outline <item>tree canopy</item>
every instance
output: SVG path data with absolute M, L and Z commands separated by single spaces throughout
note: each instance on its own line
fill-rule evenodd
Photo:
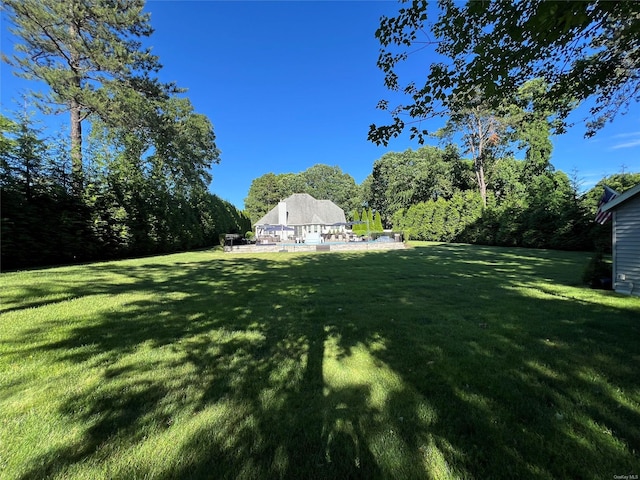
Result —
M 58 0 L 4 0 L 3 4 L 8 8 L 9 19 L 15 27 L 11 30 L 20 40 L 13 55 L 3 55 L 3 59 L 16 68 L 19 75 L 25 78 L 42 80 L 50 87 L 50 91 L 38 97 L 43 107 L 49 110 L 69 112 L 74 189 L 79 195 L 82 184 L 82 122 L 92 115 L 97 115 L 104 121 L 120 125 L 127 120 L 135 105 L 134 98 L 139 95 L 145 98 L 163 97 L 178 91 L 172 84 L 163 85 L 151 76 L 160 69 L 158 58 L 142 46 L 141 39 L 150 35 L 153 31 L 149 23 L 149 15 L 142 12 L 144 0 L 75 0 L 62 2 Z
M 460 160 L 455 149 L 442 150 L 431 146 L 427 146 L 414 151 L 410 149 L 403 152 L 389 152 L 374 162 L 370 188 L 366 200 L 367 204 L 381 214 L 383 223 L 389 226 L 394 213 L 413 204 L 441 197 L 449 198 L 453 193 L 453 184 L 457 181 L 454 174 L 461 169 L 456 169 L 456 165 Z
M 525 83 L 513 97 L 503 100 L 498 107 L 494 107 L 478 93 L 474 98 L 453 96 L 449 103 L 450 110 L 444 127 L 433 134 L 449 145 L 458 138 L 462 146 L 462 151 L 470 156 L 473 164 L 476 182 L 484 205 L 486 206 L 488 183 L 499 161 L 505 158 L 517 149 L 525 151 L 524 172 L 531 178 L 543 173 L 549 168 L 552 149 L 551 132 L 555 119 L 554 111 L 550 109 L 544 97 L 548 88 L 542 79 L 535 79 Z
M 587 125 L 587 135 L 592 135 L 631 102 L 640 100 L 640 2 L 589 1 L 577 2 L 552 2 L 541 0 L 522 2 L 502 2 L 472 1 L 461 4 L 452 0 L 439 0 L 437 10 L 428 9 L 426 0 L 417 0 L 402 7 L 395 17 L 382 17 L 376 35 L 381 45 L 378 63 L 385 75 L 385 85 L 391 90 L 404 93 L 409 102 L 393 106 L 386 100 L 379 101 L 378 107 L 389 112 L 393 120 L 387 125 L 371 125 L 368 139 L 376 143 L 385 144 L 408 126 L 412 137 L 422 142 L 428 133 L 420 124 L 420 120 L 447 113 L 452 99 L 464 102 L 480 94 L 491 108 L 496 108 L 506 98 L 512 98 L 527 80 L 542 78 L 549 87 L 544 98 L 557 114 L 557 130 L 562 131 L 568 114 L 576 104 L 590 98 L 595 99 Z M 425 48 L 431 48 L 438 57 L 431 64 L 425 79 L 400 79 L 399 65 Z M 436 17 L 433 21 L 427 16 L 436 11 Z

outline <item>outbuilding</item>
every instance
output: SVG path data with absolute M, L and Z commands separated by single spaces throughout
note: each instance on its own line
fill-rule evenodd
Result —
M 640 296 L 640 183 L 602 206 L 604 212 L 610 211 L 613 215 L 612 242 L 613 274 L 613 287 L 616 292 L 633 295 Z

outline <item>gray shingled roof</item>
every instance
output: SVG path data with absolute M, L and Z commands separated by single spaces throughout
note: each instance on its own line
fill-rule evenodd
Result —
M 330 200 L 317 200 L 310 195 L 305 193 L 296 193 L 284 199 L 288 216 L 287 225 L 306 225 L 315 224 L 328 225 L 346 222 L 344 211 Z M 275 225 L 279 223 L 278 212 L 278 206 L 276 206 L 258 221 L 255 225 Z

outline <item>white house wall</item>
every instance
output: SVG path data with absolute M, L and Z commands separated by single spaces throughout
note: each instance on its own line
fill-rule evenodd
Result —
M 615 209 L 613 231 L 614 289 L 618 292 L 640 296 L 640 196 L 636 196 Z

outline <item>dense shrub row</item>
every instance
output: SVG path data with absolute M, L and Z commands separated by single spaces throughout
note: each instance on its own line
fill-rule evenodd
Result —
M 79 195 L 71 191 L 68 152 L 41 138 L 26 124 L 18 127 L 4 118 L 0 155 L 1 215 L 1 268 L 9 269 L 172 252 L 218 245 L 220 234 L 244 232 L 250 228 L 250 220 L 232 205 L 207 191 L 206 186 L 201 181 L 189 181 L 177 171 L 172 177 L 159 177 L 144 163 L 137 164 L 119 155 L 107 165 L 97 168 L 100 159 L 94 158 L 87 163 L 95 167 L 87 170 L 83 191 Z

